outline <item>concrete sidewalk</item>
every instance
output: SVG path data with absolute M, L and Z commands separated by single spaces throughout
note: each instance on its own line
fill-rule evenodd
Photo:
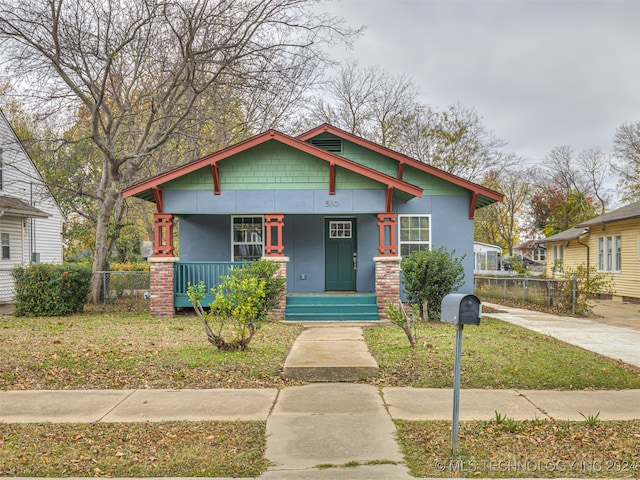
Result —
M 194 421 L 221 420 L 268 420 L 271 416 L 322 415 L 336 414 L 343 415 L 369 414 L 368 405 L 375 403 L 386 410 L 390 419 L 421 420 L 452 420 L 452 389 L 430 389 L 387 387 L 382 389 L 366 384 L 332 383 L 316 383 L 303 386 L 289 387 L 279 391 L 275 389 L 152 390 L 0 391 L 0 422 L 11 423 L 53 422 L 61 423 L 130 422 L 189 420 Z M 480 389 L 461 390 L 460 420 L 486 420 L 494 418 L 496 411 L 518 420 L 552 418 L 560 420 L 584 420 L 583 415 L 600 413 L 600 420 L 619 420 L 640 419 L 640 390 L 594 391 L 484 390 Z

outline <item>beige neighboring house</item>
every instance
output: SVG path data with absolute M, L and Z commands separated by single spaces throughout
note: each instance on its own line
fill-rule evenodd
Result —
M 598 272 L 609 274 L 613 282 L 614 300 L 640 302 L 640 200 L 577 225 L 573 228 L 556 234 L 538 242 L 547 246 L 547 275 L 550 277 L 560 275 L 565 267 L 574 269 L 581 264 L 595 267 Z

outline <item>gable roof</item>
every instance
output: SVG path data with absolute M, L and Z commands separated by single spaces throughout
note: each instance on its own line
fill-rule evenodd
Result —
M 204 168 L 211 168 L 215 194 L 220 194 L 220 171 L 218 162 L 269 141 L 276 141 L 311 155 L 327 162 L 330 168 L 330 192 L 335 190 L 335 167 L 339 166 L 385 185 L 387 189 L 387 210 L 391 209 L 391 197 L 395 189 L 409 196 L 422 197 L 423 189 L 402 180 L 402 172 L 406 164 L 466 189 L 470 192 L 469 218 L 473 218 L 473 213 L 476 209 L 501 200 L 504 195 L 433 167 L 341 130 L 328 124 L 324 124 L 296 138 L 275 130 L 269 130 L 212 154 L 170 170 L 123 189 L 123 197 L 135 196 L 156 203 L 159 212 L 163 211 L 162 185 L 177 178 Z M 398 161 L 398 173 L 396 178 L 308 143 L 307 140 L 323 132 L 328 132 Z
M 65 217 L 60 206 L 41 173 L 36 165 L 29 155 L 14 129 L 6 117 L 1 108 L 0 111 L 0 122 L 4 123 L 8 129 L 8 134 L 14 138 L 10 143 L 17 146 L 20 152 L 20 156 L 28 161 L 33 171 L 39 181 L 39 186 L 45 190 L 52 202 L 52 206 L 56 209 L 60 216 Z M 32 217 L 47 218 L 53 216 L 45 212 L 34 207 L 29 206 L 27 203 L 23 202 L 26 206 L 35 210 L 40 213 L 33 215 L 23 215 L 25 216 Z
M 401 180 L 405 164 L 421 171 L 432 175 L 468 190 L 478 197 L 475 209 L 497 202 L 502 201 L 504 195 L 483 186 L 449 173 L 423 162 L 417 160 L 395 151 L 345 131 L 329 124 L 325 123 L 297 137 L 299 139 L 306 141 L 322 133 L 330 133 L 368 149 L 381 154 L 398 162 L 398 169 L 397 178 Z
M 638 201 L 622 207 L 579 224 L 574 227 L 536 242 L 539 244 L 551 243 L 575 240 L 588 233 L 591 227 L 604 225 L 610 223 L 627 220 L 640 219 L 640 201 Z
M 614 222 L 633 219 L 640 218 L 640 200 L 612 211 L 576 225 L 576 228 L 598 226 Z
M 152 178 L 131 186 L 123 190 L 123 197 L 135 196 L 151 201 L 162 202 L 158 190 L 165 183 L 187 174 L 211 166 L 214 179 L 214 187 L 219 194 L 219 170 L 217 163 L 222 160 L 261 144 L 274 140 L 303 152 L 308 153 L 327 162 L 332 169 L 338 166 L 362 175 L 386 185 L 389 191 L 396 189 L 412 196 L 423 196 L 421 188 L 390 176 L 340 156 L 334 154 L 303 141 L 274 130 L 269 130 L 212 154 L 160 174 Z

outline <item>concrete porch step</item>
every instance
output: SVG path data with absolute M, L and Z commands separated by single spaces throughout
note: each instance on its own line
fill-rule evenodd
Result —
M 360 327 L 341 326 L 337 327 L 313 327 L 304 330 L 295 341 L 285 363 L 283 371 L 285 377 L 312 382 L 351 382 L 372 377 L 378 374 L 379 366 L 368 350 Z
M 378 321 L 379 317 L 376 296 L 372 294 L 318 294 L 302 295 L 287 295 L 285 317 L 286 321 Z

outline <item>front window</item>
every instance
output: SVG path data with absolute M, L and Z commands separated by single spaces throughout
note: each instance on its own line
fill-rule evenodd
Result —
M 612 271 L 616 272 L 621 270 L 621 236 L 598 237 L 598 271 Z
M 10 259 L 10 234 L 8 233 L 1 233 L 0 236 L 0 245 L 2 249 L 2 259 Z
M 400 256 L 405 257 L 415 251 L 426 250 L 430 250 L 431 246 L 430 227 L 430 215 L 399 215 L 399 237 Z
M 258 260 L 263 256 L 264 247 L 263 240 L 263 216 L 232 216 L 232 260 L 238 262 Z

